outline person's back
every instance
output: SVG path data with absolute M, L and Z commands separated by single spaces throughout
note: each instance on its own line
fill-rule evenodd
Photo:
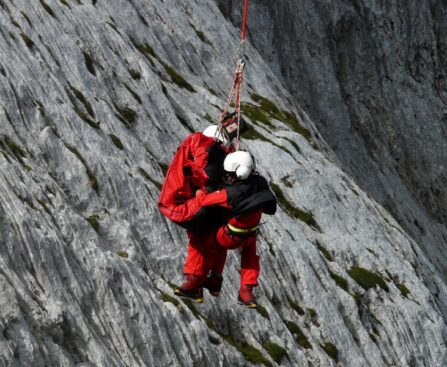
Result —
M 226 198 L 221 195 L 215 195 L 205 198 L 205 187 L 215 183 L 221 173 L 221 168 L 228 151 L 219 140 L 212 136 L 208 136 L 203 133 L 198 132 L 192 134 L 185 139 L 179 147 L 168 169 L 160 195 L 158 204 L 161 212 L 167 217 L 176 223 L 188 227 L 188 222 L 192 221 L 197 214 L 204 206 L 225 204 Z M 199 189 L 202 194 L 197 196 L 195 195 Z

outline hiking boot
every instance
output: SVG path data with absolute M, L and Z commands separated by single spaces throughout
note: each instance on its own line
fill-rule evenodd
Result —
M 223 279 L 222 274 L 217 273 L 213 271 L 211 271 L 211 272 L 207 277 L 205 281 L 202 285 L 202 287 L 207 289 L 212 296 L 217 297 L 220 295 L 222 284 Z
M 241 285 L 239 292 L 238 301 L 238 303 L 243 305 L 248 308 L 256 308 L 257 306 L 256 300 L 254 295 L 253 294 L 253 287 L 255 286 L 249 285 Z
M 185 274 L 185 282 L 181 286 L 174 289 L 174 294 L 182 298 L 189 299 L 194 302 L 199 303 L 203 303 L 203 290 L 202 285 L 206 277 L 197 275 Z

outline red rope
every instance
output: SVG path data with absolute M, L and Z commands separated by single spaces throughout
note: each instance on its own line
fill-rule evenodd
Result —
M 246 27 L 248 12 L 248 4 L 249 0 L 245 0 L 243 16 L 241 38 L 241 42 L 238 53 L 239 58 L 234 75 L 233 84 L 227 99 L 225 107 L 221 114 L 220 119 L 219 127 L 218 131 L 222 132 L 223 127 L 223 122 L 233 101 L 234 101 L 234 108 L 237 115 L 237 136 L 234 143 L 235 149 L 238 150 L 239 149 L 240 141 L 239 131 L 241 115 L 240 106 L 241 102 L 240 97 L 243 81 L 243 76 L 245 64 L 244 61 L 244 47 L 246 32 Z
M 245 39 L 246 31 L 246 25 L 248 13 L 248 1 L 250 0 L 245 0 L 244 10 L 243 14 L 242 31 L 242 43 Z

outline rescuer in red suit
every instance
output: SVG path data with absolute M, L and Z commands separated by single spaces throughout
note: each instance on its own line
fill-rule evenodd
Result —
M 222 132 L 218 132 L 217 125 L 211 125 L 202 132 L 197 132 L 190 135 L 182 142 L 169 166 L 160 195 L 158 204 L 161 212 L 174 222 L 188 229 L 193 230 L 205 225 L 207 223 L 200 223 L 202 216 L 200 210 L 209 206 L 218 205 L 226 206 L 226 193 L 219 191 L 207 193 L 206 186 L 213 186 L 219 180 L 223 170 L 223 162 L 227 154 L 232 151 L 232 146 L 227 144 L 228 140 Z

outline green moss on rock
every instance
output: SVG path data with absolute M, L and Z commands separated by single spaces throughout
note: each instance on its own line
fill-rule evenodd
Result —
M 98 232 L 99 230 L 99 220 L 98 222 L 99 216 L 94 214 L 95 215 L 91 215 L 88 217 L 86 219 L 95 231 Z
M 265 341 L 267 342 L 262 343 L 263 348 L 268 352 L 271 357 L 277 364 L 281 364 L 282 359 L 287 355 L 287 350 L 275 343 L 269 341 Z
M 117 136 L 113 134 L 109 134 L 109 136 L 112 142 L 118 149 L 123 150 L 124 148 L 124 147 L 121 141 Z
M 191 300 L 187 299 L 182 299 L 183 303 L 187 306 L 194 315 L 194 316 L 198 318 L 200 315 L 200 313 L 195 306 Z
M 131 127 L 136 121 L 138 115 L 137 112 L 130 108 L 126 106 L 127 107 L 121 107 L 116 104 L 114 104 L 114 106 L 118 112 L 115 116 L 128 127 Z
M 270 319 L 269 315 L 267 311 L 264 306 L 263 306 L 259 304 L 258 304 L 256 308 L 256 311 L 263 317 L 267 319 Z
M 161 297 L 163 302 L 169 302 L 175 305 L 175 306 L 179 306 L 180 304 L 180 303 L 177 299 L 173 297 L 168 294 L 164 293 L 162 293 L 162 297 Z
M 70 88 L 73 93 L 76 97 L 84 106 L 88 114 L 93 118 L 95 118 L 95 115 L 92 107 L 90 103 L 85 97 L 80 90 L 77 89 L 70 85 Z
M 246 360 L 252 363 L 261 363 L 268 367 L 272 367 L 271 362 L 264 357 L 261 351 L 249 344 L 244 341 L 238 340 L 231 335 L 223 335 L 224 340 L 225 340 L 230 344 L 234 346 L 237 350 L 243 354 Z
M 305 315 L 305 312 L 300 306 L 297 302 L 290 299 L 288 299 L 288 300 L 290 307 L 300 315 L 302 316 Z
M 312 213 L 304 211 L 296 207 L 288 201 L 280 188 L 276 183 L 271 182 L 270 185 L 280 205 L 289 216 L 293 217 L 302 221 L 308 225 L 321 232 L 321 230 L 314 217 Z
M 353 279 L 361 286 L 366 290 L 378 286 L 388 292 L 389 289 L 383 277 L 376 273 L 361 267 L 352 267 L 348 272 L 352 279 Z
M 348 293 L 349 293 L 349 285 L 347 280 L 341 276 L 337 274 L 330 272 L 330 275 L 337 285 L 338 286 Z
M 164 68 L 166 72 L 170 77 L 172 82 L 174 83 L 181 88 L 185 89 L 191 92 L 196 92 L 192 85 L 187 82 L 174 68 L 166 63 L 162 63 Z
M 93 128 L 97 130 L 100 129 L 99 124 L 98 122 L 93 121 L 87 113 L 75 107 L 74 108 L 75 113 L 79 116 L 79 117 Z
M 326 342 L 325 344 L 321 346 L 322 348 L 333 360 L 338 361 L 338 356 L 339 352 L 335 345 L 329 342 Z
M 302 347 L 306 349 L 312 349 L 312 347 L 309 341 L 302 331 L 301 330 L 295 322 L 285 320 L 285 324 L 288 329 L 295 338 L 298 344 Z
M 115 253 L 119 256 L 127 259 L 129 256 L 128 252 L 124 250 L 120 250 Z
M 317 240 L 315 243 L 318 248 L 320 251 L 328 261 L 333 262 L 334 260 L 332 256 L 328 250 Z
M 408 295 L 411 294 L 411 293 L 404 283 L 397 283 L 396 286 L 400 291 L 402 296 L 406 298 L 408 298 Z

